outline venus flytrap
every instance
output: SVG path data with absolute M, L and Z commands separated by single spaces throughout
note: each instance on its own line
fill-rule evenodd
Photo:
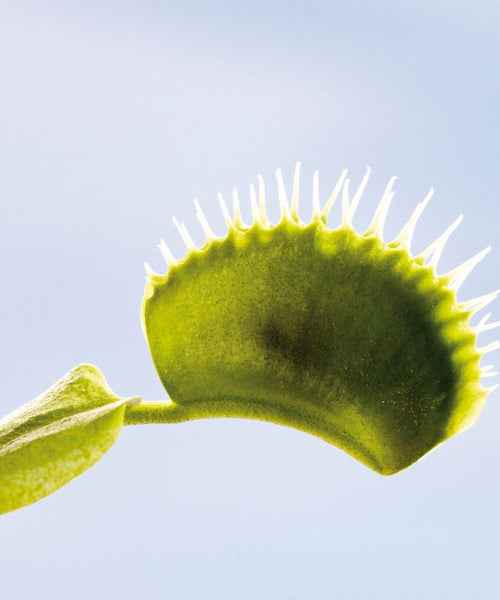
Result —
M 237 190 L 233 191 L 231 213 L 221 195 L 219 201 L 229 232 L 220 239 L 213 232 L 197 201 L 195 211 L 206 236 L 206 244 L 197 249 L 185 225 L 173 220 L 187 248 L 187 254 L 178 261 L 163 240 L 159 248 L 167 264 L 167 273 L 158 275 L 146 264 L 147 282 L 142 307 L 143 326 L 157 371 L 170 397 L 165 403 L 116 398 L 94 366 L 78 366 L 43 396 L 0 421 L 0 513 L 29 504 L 57 489 L 97 461 L 116 439 L 123 424 L 168 423 L 215 417 L 237 417 L 259 419 L 297 428 L 335 444 L 377 472 L 390 475 L 409 466 L 440 443 L 471 425 L 477 418 L 492 387 L 482 387 L 481 378 L 497 375 L 479 363 L 483 355 L 500 347 L 498 342 L 477 348 L 477 335 L 500 325 L 483 316 L 477 325 L 470 324 L 472 316 L 497 297 L 498 291 L 466 302 L 457 300 L 458 289 L 489 247 L 447 274 L 437 274 L 437 263 L 446 243 L 461 217 L 426 249 L 415 256 L 410 249 L 414 229 L 434 190 L 419 204 L 399 234 L 390 243 L 383 240 L 384 223 L 394 194 L 394 176 L 389 182 L 367 231 L 359 235 L 351 224 L 370 175 L 369 168 L 352 196 L 345 170 L 322 208 L 320 204 L 318 173 L 313 174 L 312 220 L 305 224 L 299 217 L 300 164 L 296 166 L 290 202 L 280 171 L 276 171 L 281 218 L 275 225 L 267 217 L 264 181 L 258 176 L 258 187 L 249 187 L 253 223 L 244 225 Z M 341 195 L 341 225 L 332 230 L 326 222 L 337 197 Z

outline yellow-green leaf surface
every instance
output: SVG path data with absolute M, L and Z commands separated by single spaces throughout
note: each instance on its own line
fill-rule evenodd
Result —
M 123 424 L 125 406 L 130 400 L 117 397 L 109 388 L 104 378 L 97 368 L 91 365 L 80 365 L 67 374 L 45 393 L 0 421 L 0 513 L 5 513 L 34 502 L 53 492 L 96 463 L 117 439 Z
M 476 348 L 477 335 L 482 330 L 469 324 L 473 313 L 496 297 L 496 293 L 463 303 L 457 299 L 458 287 L 476 263 L 487 253 L 487 249 L 451 272 L 438 275 L 436 265 L 443 246 L 457 222 L 426 250 L 414 256 L 409 248 L 415 224 L 431 194 L 417 208 L 398 236 L 393 241 L 383 241 L 382 229 L 392 195 L 393 178 L 384 193 L 372 223 L 364 233 L 357 233 L 351 221 L 369 175 L 369 171 L 352 198 L 342 176 L 324 209 L 320 210 L 316 179 L 312 222 L 304 224 L 298 216 L 298 175 L 297 171 L 290 205 L 279 172 L 278 185 L 282 216 L 277 224 L 270 223 L 265 212 L 263 184 L 260 180 L 259 205 L 252 191 L 254 223 L 243 225 L 236 194 L 233 215 L 221 204 L 229 226 L 226 237 L 215 239 L 198 205 L 198 215 L 209 239 L 202 248 L 195 248 L 183 223 L 177 226 L 189 249 L 184 259 L 176 261 L 164 243 L 160 245 L 169 267 L 165 276 L 150 272 L 143 303 L 143 323 L 156 369 L 172 401 L 163 413 L 152 403 L 141 404 L 127 413 L 128 422 L 146 422 L 149 413 L 153 419 L 198 418 L 213 416 L 255 418 L 295 427 L 336 445 L 381 474 L 393 474 L 409 466 L 441 442 L 472 424 L 480 413 L 489 390 L 480 386 L 482 354 L 497 347 Z M 336 194 L 343 188 L 341 226 L 331 229 L 326 219 Z

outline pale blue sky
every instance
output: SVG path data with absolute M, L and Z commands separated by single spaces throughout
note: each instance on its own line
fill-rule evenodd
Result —
M 437 191 L 415 237 L 415 248 L 422 248 L 463 212 L 465 219 L 443 256 L 442 269 L 450 268 L 491 243 L 494 249 L 463 287 L 462 299 L 500 287 L 499 169 L 500 11 L 496 2 L 409 1 L 151 2 L 32 2 L 0 0 L 0 265 L 4 283 L 0 300 L 1 347 L 0 414 L 4 414 L 33 398 L 79 362 L 95 362 L 117 393 L 161 400 L 165 395 L 151 364 L 138 315 L 144 282 L 143 260 L 162 269 L 156 245 L 163 236 L 178 256 L 184 249 L 170 217 L 185 221 L 198 242 L 203 240 L 191 200 L 197 196 L 218 233 L 225 231 L 215 196 L 239 185 L 243 194 L 258 172 L 265 176 L 270 192 L 270 213 L 277 215 L 273 179 L 274 168 L 281 167 L 288 183 L 296 160 L 302 160 L 305 187 L 318 167 L 323 198 L 344 166 L 357 181 L 369 164 L 374 172 L 354 224 L 366 225 L 390 175 L 400 176 L 387 230 L 394 234 L 432 184 Z M 0 597 L 15 600 L 157 599 L 278 600 L 492 600 L 499 597 L 500 396 L 497 390 L 475 427 L 436 450 L 411 469 L 388 479 L 374 474 L 339 450 L 303 433 L 257 422 L 215 421 L 125 429 L 115 447 L 98 465 L 53 496 L 0 519 Z

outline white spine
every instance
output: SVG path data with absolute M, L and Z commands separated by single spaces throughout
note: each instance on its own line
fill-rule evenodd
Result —
M 195 245 L 193 240 L 188 231 L 184 223 L 180 223 L 174 216 L 173 221 L 178 231 L 188 250 L 194 249 Z
M 151 279 L 158 276 L 158 274 L 154 272 L 149 263 L 145 262 L 144 261 L 144 265 L 146 273 L 148 279 Z
M 484 308 L 490 303 L 497 298 L 500 291 L 500 289 L 495 291 L 473 299 L 459 303 L 459 309 L 467 311 L 471 310 L 475 313 L 478 312 Z
M 232 189 L 233 211 L 233 217 L 234 227 L 240 229 L 244 227 L 241 214 L 238 192 L 236 187 Z
M 276 177 L 277 181 L 279 202 L 281 214 L 281 219 L 290 218 L 290 213 L 286 193 L 285 187 L 281 170 L 277 168 L 276 173 Z
M 384 192 L 371 223 L 366 231 L 365 235 L 376 235 L 381 238 L 383 237 L 383 231 L 389 208 L 395 194 L 392 188 L 397 178 L 396 176 L 392 176 Z
M 488 323 L 489 318 L 491 317 L 491 313 L 486 314 L 478 324 L 472 328 L 477 334 L 491 330 L 500 327 L 500 321 Z
M 290 210 L 291 218 L 295 221 L 299 222 L 299 216 L 298 211 L 299 205 L 300 183 L 300 174 L 301 162 L 297 160 L 295 167 L 293 182 L 292 193 L 292 197 Z
M 498 375 L 498 372 L 497 372 L 490 371 L 485 373 L 483 372 L 481 376 L 481 377 L 485 377 L 485 378 L 489 377 L 493 377 Z
M 217 195 L 218 199 L 219 205 L 225 221 L 227 225 L 229 230 L 231 230 L 232 229 L 234 225 L 232 220 L 226 203 L 221 193 Z
M 171 267 L 175 265 L 178 262 L 163 239 L 161 239 L 159 245 L 158 244 L 159 249 L 167 264 L 167 267 Z
M 477 254 L 454 269 L 443 275 L 445 277 L 450 281 L 450 286 L 457 291 L 474 268 L 491 250 L 491 245 Z
M 319 186 L 319 172 L 320 171 L 316 170 L 313 175 L 313 189 L 312 193 L 313 215 L 313 219 L 317 218 L 320 214 Z
M 326 223 L 329 214 L 338 196 L 340 191 L 343 188 L 345 177 L 346 179 L 347 171 L 345 168 L 341 173 L 341 174 L 337 182 L 320 215 L 321 219 Z
M 259 204 L 260 218 L 261 222 L 264 226 L 268 226 L 268 219 L 266 211 L 266 207 L 265 186 L 264 181 L 261 175 L 257 175 L 258 183 L 258 188 Z
M 256 224 L 260 222 L 260 217 L 259 210 L 255 188 L 253 184 L 250 184 L 250 196 L 252 216 L 253 220 Z
M 342 214 L 341 227 L 350 227 L 351 224 L 349 210 L 349 195 L 350 179 L 346 179 L 343 186 L 342 193 Z
M 459 217 L 447 228 L 445 232 L 419 254 L 417 258 L 419 258 L 425 261 L 430 257 L 429 266 L 435 269 L 445 245 L 451 235 L 459 225 L 463 219 L 463 215 L 459 215 Z
M 350 226 L 352 225 L 352 220 L 356 211 L 367 184 L 371 173 L 371 168 L 367 167 L 366 171 L 362 179 L 352 200 L 348 206 L 347 211 L 343 211 L 343 224 Z M 345 184 L 344 189 L 345 191 Z
M 198 200 L 195 199 L 194 202 L 196 211 L 196 215 L 199 221 L 206 236 L 208 243 L 216 239 L 216 237 L 208 222 L 204 213 L 203 212 Z
M 410 248 L 415 228 L 418 221 L 434 193 L 434 189 L 431 187 L 423 201 L 418 204 L 407 223 L 403 227 L 398 236 L 390 243 L 406 249 L 410 252 Z
M 483 347 L 477 348 L 477 351 L 484 355 L 485 354 L 500 349 L 500 341 L 494 341 L 489 344 Z

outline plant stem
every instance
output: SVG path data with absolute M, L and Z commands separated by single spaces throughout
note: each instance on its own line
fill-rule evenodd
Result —
M 199 409 L 195 410 L 191 407 L 182 407 L 170 400 L 165 401 L 144 401 L 126 408 L 124 422 L 125 425 L 130 425 L 152 423 L 173 423 L 186 421 L 201 417 Z

